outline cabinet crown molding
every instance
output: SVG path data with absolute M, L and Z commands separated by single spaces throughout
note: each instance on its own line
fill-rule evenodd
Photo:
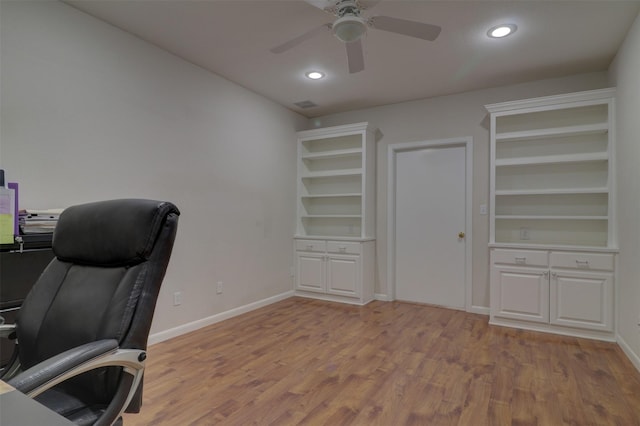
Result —
M 544 106 L 555 103 L 563 103 L 586 102 L 596 100 L 601 100 L 604 98 L 614 98 L 616 93 L 616 88 L 605 88 L 581 92 L 556 95 L 520 100 L 510 101 L 485 105 L 488 112 L 493 113 L 497 113 L 519 109 L 534 108 Z

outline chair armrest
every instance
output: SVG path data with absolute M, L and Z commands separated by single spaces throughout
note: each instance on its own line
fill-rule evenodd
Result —
M 15 331 L 15 324 L 3 324 L 1 325 L 0 326 L 0 338 L 9 338 L 11 334 Z
M 6 339 L 14 342 L 12 353 L 7 363 L 0 370 L 0 380 L 5 380 L 14 376 L 20 369 L 20 364 L 18 354 L 19 350 L 19 346 L 17 343 L 15 330 L 17 326 L 14 324 L 0 324 L 0 339 Z
M 126 380 L 121 381 L 116 395 L 107 408 L 103 416 L 109 414 L 110 418 L 116 419 L 121 416 L 132 399 L 142 379 L 145 366 L 146 351 L 137 349 L 118 349 L 118 342 L 113 338 L 93 342 L 71 349 L 38 364 L 6 381 L 13 387 L 32 398 L 37 396 L 61 382 L 91 370 L 104 367 L 122 367 L 122 371 L 128 375 Z
M 116 352 L 118 348 L 118 342 L 114 339 L 106 339 L 89 343 L 66 351 L 44 361 L 18 374 L 7 382 L 19 391 L 32 397 L 60 382 L 79 373 L 68 376 L 69 372 L 81 368 L 83 372 L 93 368 L 86 369 L 82 367 L 91 361 Z

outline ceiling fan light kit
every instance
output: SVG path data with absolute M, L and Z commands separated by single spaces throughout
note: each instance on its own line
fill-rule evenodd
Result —
M 361 38 L 366 32 L 367 28 L 366 21 L 359 16 L 347 15 L 338 19 L 334 22 L 332 27 L 334 35 L 340 40 L 346 43 L 355 41 Z
M 326 23 L 271 49 L 271 52 L 278 54 L 286 51 L 311 38 L 323 32 L 327 29 L 331 29 L 336 37 L 345 44 L 349 70 L 351 74 L 364 70 L 363 52 L 361 38 L 366 33 L 369 26 L 375 29 L 394 33 L 429 41 L 434 41 L 440 33 L 441 27 L 435 25 L 386 16 L 377 16 L 367 19 L 361 15 L 366 6 L 373 6 L 380 0 L 372 0 L 364 4 L 356 0 L 303 0 L 307 3 L 337 17 L 333 23 Z

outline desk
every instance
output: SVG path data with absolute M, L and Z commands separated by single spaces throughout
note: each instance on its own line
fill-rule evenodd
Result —
M 34 234 L 23 236 L 24 243 L 22 247 L 18 243 L 0 245 L 0 316 L 4 317 L 7 324 L 14 323 L 20 307 L 25 297 L 44 269 L 54 257 L 51 247 L 52 243 L 52 234 Z M 0 367 L 8 362 L 13 351 L 14 343 L 6 339 L 0 339 Z
M 37 425 L 58 426 L 73 426 L 74 424 L 65 418 L 50 410 L 36 401 L 23 394 L 4 382 L 0 380 L 0 425 L 5 426 L 33 426 Z

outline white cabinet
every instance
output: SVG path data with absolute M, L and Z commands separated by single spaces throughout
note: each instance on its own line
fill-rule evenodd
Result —
M 298 290 L 325 293 L 325 254 L 307 253 L 297 253 L 296 258 L 297 269 L 296 267 L 297 285 L 296 287 Z
M 328 254 L 326 260 L 326 264 L 327 268 L 326 273 L 326 292 L 329 294 L 359 298 L 361 281 L 359 276 L 360 274 L 360 255 L 344 255 Z
M 496 317 L 542 323 L 548 323 L 549 319 L 549 272 L 536 269 L 519 267 L 513 268 L 496 265 L 492 273 L 495 284 L 495 295 L 496 301 L 493 305 L 492 316 Z
M 298 133 L 297 219 L 295 241 L 296 281 L 296 294 L 303 296 L 364 305 L 373 299 L 375 281 L 374 276 L 375 248 L 375 132 L 366 122 L 304 131 Z
M 301 296 L 311 297 L 356 304 L 365 304 L 373 299 L 374 287 L 374 278 L 373 261 L 375 246 L 373 241 L 352 242 L 345 241 L 295 239 L 296 253 L 296 293 Z
M 489 245 L 491 249 L 490 296 L 491 323 L 495 324 L 609 340 L 614 339 L 615 254 L 617 250 L 615 215 L 614 122 L 615 88 L 590 91 L 487 105 L 490 116 L 490 228 Z
M 598 253 L 552 252 L 550 256 L 550 323 L 564 326 L 606 331 L 612 331 L 614 323 L 613 313 L 614 255 Z
M 615 253 L 580 252 L 547 250 L 520 250 L 493 248 L 491 252 L 491 324 L 502 325 L 608 340 L 614 340 L 614 283 Z
M 614 88 L 488 105 L 491 119 L 490 139 L 491 149 L 490 196 L 490 244 L 501 245 L 575 247 L 616 247 L 613 205 L 614 115 Z

